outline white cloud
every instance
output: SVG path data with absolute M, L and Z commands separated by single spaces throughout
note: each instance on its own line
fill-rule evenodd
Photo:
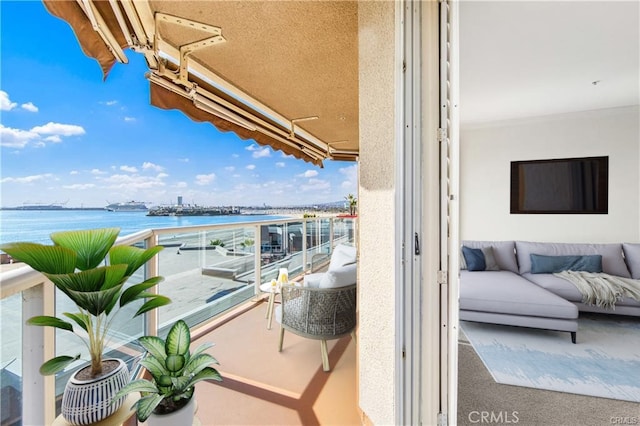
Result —
M 258 149 L 258 146 L 254 144 L 252 144 L 244 148 L 247 150 L 250 151 L 254 151 Z
M 318 176 L 318 172 L 315 170 L 308 170 L 301 174 L 297 175 L 298 177 L 311 178 Z
M 26 176 L 24 177 L 19 177 L 15 178 L 11 177 L 0 179 L 0 183 L 7 183 L 28 184 L 46 179 L 50 179 L 54 176 L 52 174 L 46 173 L 48 174 Z
M 270 157 L 271 155 L 271 151 L 269 147 L 264 147 L 264 148 L 254 151 L 252 155 L 253 158 L 261 158 Z
M 79 184 L 65 185 L 61 186 L 65 189 L 78 190 L 82 190 L 94 188 L 97 186 L 94 184 L 88 183 L 90 184 Z
M 169 176 L 167 173 L 158 173 L 156 176 L 157 179 L 163 179 Z
M 318 191 L 328 189 L 331 187 L 330 182 L 329 182 L 325 180 L 317 179 L 311 178 L 313 179 L 309 179 L 308 183 L 306 184 L 301 185 L 300 188 L 302 191 Z
M 285 163 L 283 162 L 277 162 L 276 161 L 275 166 L 279 168 L 283 168 L 285 167 Z
M 58 143 L 62 142 L 62 139 L 57 135 L 54 135 L 44 138 L 44 140 L 49 142 Z
M 85 134 L 85 130 L 81 126 L 66 124 L 50 122 L 42 126 L 37 126 L 31 129 L 32 132 L 42 135 L 57 135 L 68 136 L 81 135 Z
M 205 175 L 201 174 L 196 176 L 196 181 L 194 182 L 198 185 L 202 185 L 201 186 L 209 184 L 215 180 L 216 176 L 214 173 L 213 173 Z
M 105 105 L 108 106 L 113 106 L 117 104 L 119 102 L 116 100 L 108 100 L 110 101 L 100 102 L 100 103 Z
M 349 192 L 356 192 L 357 188 L 357 184 L 358 174 L 357 164 L 355 164 L 350 166 L 339 169 L 339 172 L 343 175 L 345 180 L 341 183 L 341 187 Z
M 23 148 L 31 141 L 38 139 L 38 135 L 34 132 L 17 129 L 6 127 L 0 124 L 0 146 L 16 148 Z
M 134 117 L 125 116 L 124 119 L 125 122 L 135 122 L 137 119 Z
M 73 175 L 78 175 L 79 173 L 78 171 L 74 170 L 73 170 L 68 174 Z
M 120 170 L 130 173 L 137 173 L 138 171 L 137 167 L 124 165 L 119 167 Z
M 180 158 L 182 159 L 178 159 L 177 161 L 185 163 L 188 163 L 190 161 L 189 158 Z
M 147 189 L 165 186 L 165 184 L 161 179 L 161 177 L 151 177 L 135 175 L 129 175 L 115 174 L 101 180 L 106 184 L 109 189 L 129 191 L 140 189 Z
M 223 169 L 228 172 L 232 172 L 235 171 L 235 167 L 233 166 L 228 166 Z
M 12 102 L 10 101 L 8 93 L 4 91 L 0 90 L 0 110 L 5 111 L 9 111 L 16 107 L 18 103 Z
M 31 102 L 26 102 L 28 103 L 23 103 L 21 106 L 21 108 L 30 112 L 38 112 L 39 110 L 37 106 L 36 106 Z
M 246 169 L 251 170 L 253 170 L 257 167 L 253 164 L 250 164 L 246 166 Z
M 90 173 L 94 175 L 103 175 L 107 173 L 99 169 L 92 169 Z
M 179 182 L 174 185 L 175 188 L 187 188 L 188 186 L 189 185 L 185 182 Z
M 239 154 L 234 154 L 236 153 L 232 154 L 232 158 L 239 158 Z
M 148 170 L 150 169 L 158 172 L 163 171 L 164 171 L 164 168 L 163 167 L 150 162 L 144 162 L 142 166 L 142 167 L 144 170 Z

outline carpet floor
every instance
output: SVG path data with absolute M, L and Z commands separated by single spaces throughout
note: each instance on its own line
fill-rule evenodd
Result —
M 577 344 L 571 344 L 568 333 L 479 323 L 461 322 L 461 328 L 495 380 L 499 383 L 636 402 L 640 402 L 640 320 L 636 318 L 608 315 L 582 315 L 579 320 L 578 339 Z

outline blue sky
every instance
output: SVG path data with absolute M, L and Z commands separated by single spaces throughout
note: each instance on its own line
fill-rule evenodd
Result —
M 127 50 L 129 64 L 116 64 L 105 82 L 97 62 L 83 54 L 70 27 L 63 21 L 49 14 L 40 1 L 1 1 L 0 68 L 0 160 L 1 206 L 8 207 L 31 203 L 66 203 L 67 207 L 103 207 L 109 202 L 136 200 L 154 205 L 174 203 L 181 194 L 185 203 L 204 205 L 293 205 L 340 201 L 349 193 L 356 194 L 357 168 L 356 163 L 325 161 L 323 169 L 253 142 L 242 140 L 232 133 L 221 133 L 208 123 L 195 123 L 178 111 L 165 111 L 149 106 L 149 86 L 143 75 L 147 69 L 142 55 Z

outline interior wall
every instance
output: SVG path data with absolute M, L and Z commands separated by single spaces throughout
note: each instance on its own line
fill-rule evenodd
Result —
M 395 85 L 395 3 L 391 1 L 376 2 L 358 2 L 359 36 L 359 117 L 360 142 L 358 206 L 359 218 L 358 303 L 358 356 L 359 404 L 364 416 L 363 423 L 395 425 L 396 402 L 395 397 L 396 358 L 395 343 L 396 339 L 395 284 L 395 184 L 396 178 L 394 141 L 396 124 Z
M 461 127 L 460 200 L 460 221 L 461 239 L 484 240 L 517 240 L 571 242 L 640 242 L 640 145 L 639 108 L 635 106 L 557 115 Z M 510 214 L 510 161 L 579 157 L 609 156 L 609 191 L 608 214 Z

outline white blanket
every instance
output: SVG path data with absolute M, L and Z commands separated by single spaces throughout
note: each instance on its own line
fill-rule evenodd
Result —
M 615 302 L 625 297 L 629 297 L 634 299 L 640 301 L 640 280 L 637 280 L 615 276 L 604 273 L 595 273 L 580 271 L 563 271 L 554 275 L 567 280 L 574 284 L 583 296 L 583 303 L 609 309 L 615 309 Z

